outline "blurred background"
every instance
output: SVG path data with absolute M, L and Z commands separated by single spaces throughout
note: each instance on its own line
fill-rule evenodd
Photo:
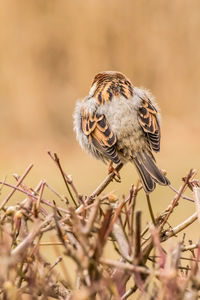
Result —
M 1 178 L 16 173 L 21 175 L 30 163 L 34 163 L 34 169 L 25 181 L 33 185 L 44 178 L 62 193 L 66 193 L 62 180 L 55 166 L 48 156 L 46 150 L 57 152 L 67 173 L 72 175 L 79 192 L 85 194 L 92 192 L 107 173 L 107 167 L 83 153 L 76 140 L 73 130 L 73 112 L 76 101 L 88 94 L 93 77 L 97 72 L 105 70 L 117 70 L 126 74 L 136 86 L 144 86 L 154 94 L 162 111 L 162 133 L 161 152 L 156 156 L 159 167 L 165 169 L 173 186 L 178 189 L 181 183 L 181 178 L 186 175 L 190 168 L 199 168 L 200 160 L 199 152 L 200 148 L 200 28 L 200 0 L 182 0 L 165 1 L 151 0 L 84 0 L 21 0 L 17 1 L 5 0 L 0 2 L 0 127 L 1 139 L 0 172 Z M 137 174 L 132 166 L 126 165 L 121 172 L 122 183 L 109 185 L 108 191 L 114 191 L 119 195 L 128 194 L 131 184 L 136 182 Z M 175 195 L 168 188 L 158 187 L 152 196 L 152 202 L 155 212 L 161 212 Z M 194 205 L 185 201 L 182 210 L 178 210 L 176 222 L 195 211 Z M 146 200 L 141 198 L 139 205 L 146 212 Z

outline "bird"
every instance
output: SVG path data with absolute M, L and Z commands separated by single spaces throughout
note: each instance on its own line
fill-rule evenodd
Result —
M 88 95 L 80 101 L 76 102 L 74 113 L 74 128 L 78 142 L 82 148 L 84 150 L 97 159 L 99 159 L 105 163 L 110 163 L 110 169 L 115 164 L 131 162 L 136 168 L 144 190 L 147 194 L 151 193 L 156 187 L 156 183 L 165 186 L 169 185 L 170 182 L 160 169 L 157 167 L 153 152 L 160 152 L 160 146 L 161 133 L 160 124 L 160 115 L 159 108 L 154 98 L 150 92 L 143 88 L 137 88 L 131 82 L 123 73 L 116 71 L 106 71 L 96 74 L 93 81 Z

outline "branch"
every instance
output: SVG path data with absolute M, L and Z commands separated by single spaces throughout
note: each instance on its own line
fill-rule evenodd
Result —
M 156 223 L 153 211 L 151 204 L 150 198 L 149 194 L 146 194 L 146 197 L 149 210 L 152 222 L 154 225 L 155 227 Z
M 34 195 L 34 194 L 20 188 L 11 184 L 6 183 L 2 181 L 0 181 L 0 185 L 1 184 L 14 189 L 21 192 L 22 193 L 26 195 L 35 199 L 36 200 L 38 200 L 38 197 Z M 52 208 L 56 208 L 54 207 L 56 206 L 49 201 L 45 199 L 41 199 L 41 202 L 48 206 Z M 63 212 L 67 214 L 70 214 L 69 211 L 61 207 L 57 207 L 58 210 Z
M 160 231 L 162 230 L 169 217 L 173 211 L 175 207 L 178 203 L 178 202 L 185 190 L 188 185 L 190 180 L 196 175 L 196 170 L 195 172 L 192 168 L 189 172 L 189 173 L 185 179 L 184 177 L 184 183 L 180 189 L 178 193 L 172 201 L 170 205 L 168 207 L 165 213 L 167 215 L 164 218 L 164 219 L 160 226 Z
M 109 259 L 101 258 L 100 259 L 100 263 L 103 264 L 117 268 L 133 272 L 134 271 L 145 274 L 149 275 L 150 273 L 151 275 L 151 271 L 145 267 L 131 264 L 118 261 L 114 261 Z M 156 273 L 159 274 L 159 272 Z
M 52 219 L 53 215 L 54 214 L 51 214 L 46 217 L 45 221 L 41 223 L 36 222 L 35 226 L 33 227 L 31 232 L 28 235 L 16 248 L 12 250 L 11 255 L 13 259 L 13 260 L 16 264 L 16 260 L 20 260 L 20 256 L 24 254 L 26 249 L 31 245 L 35 238 L 40 232 L 41 228 L 45 225 Z
M 65 184 L 67 188 L 69 194 L 76 208 L 77 208 L 78 205 L 77 204 L 72 194 L 68 184 L 70 180 L 66 174 L 64 172 L 60 163 L 60 161 L 56 153 L 54 153 L 54 157 L 49 150 L 48 152 L 47 150 L 47 152 L 54 162 L 55 162 L 59 169 L 63 178 Z M 66 179 L 67 177 L 67 181 Z
M 0 206 L 0 210 L 1 210 L 12 196 L 17 189 L 18 186 L 22 183 L 24 179 L 30 171 L 32 169 L 33 165 L 34 164 L 30 164 L 26 171 L 25 172 L 18 180 L 17 185 L 12 188 L 14 188 L 7 197 L 1 204 Z M 4 184 L 4 182 L 0 182 L 3 184 Z
M 190 216 L 190 217 L 180 224 L 175 227 L 168 230 L 164 232 L 163 236 L 162 237 L 162 242 L 165 241 L 171 237 L 177 234 L 190 225 L 196 220 L 197 220 L 198 216 L 196 211 L 194 214 Z
M 116 174 L 113 172 L 109 174 L 103 181 L 90 196 L 90 198 L 92 198 L 101 194 L 102 192 L 109 184 L 114 178 Z M 120 163 L 116 166 L 115 170 L 118 172 L 120 171 L 123 166 L 123 165 L 124 164 Z
M 76 213 L 80 213 L 84 211 L 86 205 L 90 204 L 96 196 L 100 195 L 102 192 L 109 184 L 114 178 L 116 174 L 113 172 L 109 174 L 95 190 L 86 200 L 85 202 L 76 209 Z M 116 166 L 115 170 L 118 172 L 120 171 L 124 164 L 120 163 Z
M 192 250 L 196 249 L 200 247 L 200 242 L 197 242 L 199 243 L 189 245 L 187 246 L 182 246 L 181 250 L 183 251 L 181 252 L 189 251 L 187 250 Z
M 135 258 L 137 259 L 141 258 L 141 211 L 137 211 L 136 213 L 135 228 Z

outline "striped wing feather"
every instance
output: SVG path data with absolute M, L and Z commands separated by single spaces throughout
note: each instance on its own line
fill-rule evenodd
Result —
M 112 131 L 106 119 L 105 115 L 96 113 L 94 116 L 90 116 L 84 115 L 84 112 L 82 112 L 82 129 L 84 134 L 88 137 L 90 141 L 97 149 L 99 151 L 108 159 L 114 162 L 119 164 L 120 160 L 116 151 L 116 145 L 117 139 L 115 135 Z
M 160 149 L 160 136 L 161 138 L 160 129 L 159 123 L 157 117 L 158 112 L 157 111 L 148 98 L 144 100 L 142 100 L 142 104 L 138 111 L 138 119 L 141 126 L 144 131 L 147 135 L 149 139 L 150 144 L 152 148 L 155 152 L 158 152 Z

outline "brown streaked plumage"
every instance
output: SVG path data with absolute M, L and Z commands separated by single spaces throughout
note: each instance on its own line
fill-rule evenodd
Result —
M 118 72 L 108 71 L 99 73 L 95 76 L 88 96 L 84 98 L 82 102 L 77 103 L 74 115 L 74 126 L 77 138 L 83 149 L 104 162 L 125 163 L 129 161 L 135 165 L 139 175 L 143 184 L 144 190 L 148 193 L 154 190 L 156 183 L 163 185 L 168 185 L 169 181 L 158 168 L 155 163 L 155 159 L 152 152 L 158 152 L 160 149 L 160 118 L 158 108 L 151 94 L 147 90 L 135 88 L 126 76 Z
M 119 163 L 120 161 L 118 157 L 114 146 L 116 143 L 116 137 L 113 132 L 112 132 L 106 119 L 104 115 L 95 114 L 92 116 L 86 116 L 83 108 L 82 110 L 82 114 L 81 125 L 83 132 L 89 139 L 91 143 L 109 159 L 115 163 Z
M 115 72 L 117 73 L 114 74 L 100 73 L 96 75 L 92 84 L 92 85 L 97 84 L 97 86 L 94 95 L 99 105 L 102 105 L 109 101 L 111 101 L 114 96 L 121 96 L 121 95 L 127 99 L 128 99 L 133 96 L 133 90 L 132 86 L 130 82 L 127 78 L 125 78 L 123 74 Z
M 139 107 L 138 114 L 138 120 L 142 128 L 147 135 L 151 144 L 152 148 L 157 153 L 160 149 L 160 135 L 161 137 L 160 130 L 160 126 L 157 117 L 158 112 L 157 111 L 148 98 L 142 100 L 141 107 Z

